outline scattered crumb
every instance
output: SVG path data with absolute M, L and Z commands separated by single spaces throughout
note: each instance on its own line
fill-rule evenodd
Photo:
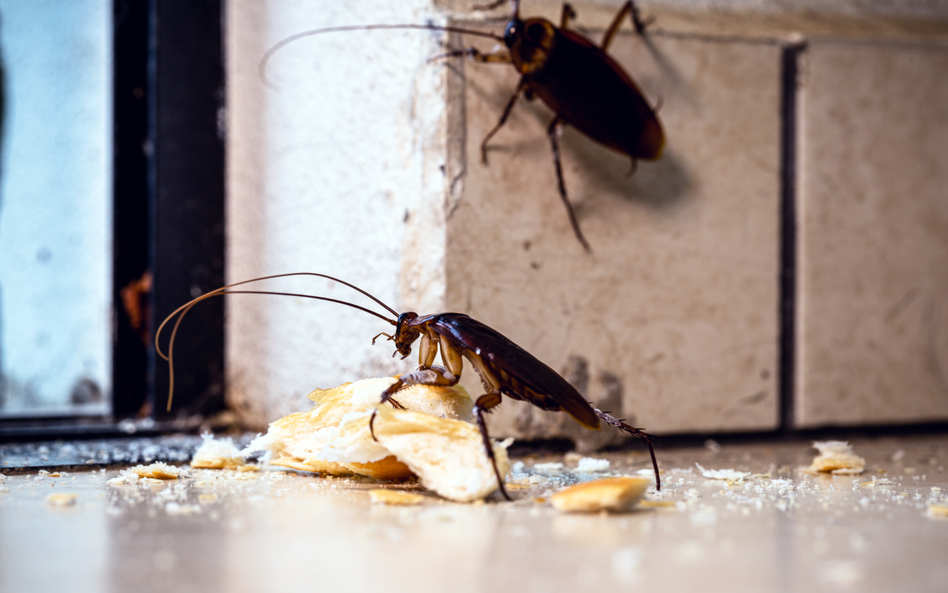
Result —
M 862 483 L 861 482 L 861 486 L 864 487 L 873 488 L 878 485 L 894 485 L 895 483 L 887 478 L 879 478 L 873 477 L 871 481 Z
M 579 460 L 576 469 L 577 472 L 587 473 L 602 472 L 608 471 L 610 467 L 610 462 L 606 459 L 600 459 L 588 457 L 584 457 Z
M 642 497 L 652 481 L 642 478 L 620 478 L 607 478 L 579 484 L 560 491 L 553 495 L 552 504 L 558 511 L 573 512 L 623 511 L 630 510 Z
M 165 511 L 170 515 L 187 515 L 201 512 L 199 507 L 195 505 L 182 504 L 172 501 L 165 504 Z
M 948 519 L 948 504 L 929 504 L 928 507 L 928 516 L 931 518 L 944 519 Z
M 732 469 L 712 470 L 708 470 L 697 463 L 695 464 L 705 478 L 721 480 L 731 483 L 740 483 L 747 477 L 751 476 L 751 472 L 742 472 Z
M 201 435 L 203 441 L 195 452 L 190 463 L 191 467 L 211 469 L 233 469 L 245 465 L 245 459 L 231 438 L 216 439 L 211 433 L 205 433 Z
M 239 472 L 255 472 L 260 470 L 261 466 L 253 464 L 245 464 L 237 467 L 236 470 Z
M 115 478 L 108 480 L 109 484 L 117 485 L 128 484 L 136 484 L 140 481 L 147 483 L 161 483 L 161 480 L 169 480 L 188 475 L 186 470 L 161 462 L 156 462 L 146 466 L 140 465 L 124 470 Z
M 49 505 L 59 507 L 74 506 L 79 495 L 72 493 L 58 493 L 49 495 L 45 498 L 45 502 Z
M 215 494 L 200 494 L 198 497 L 198 501 L 203 504 L 214 502 L 218 501 L 218 496 Z
M 865 468 L 865 460 L 855 454 L 848 442 L 840 441 L 813 442 L 813 447 L 819 450 L 819 454 L 814 459 L 812 463 L 805 471 L 812 474 L 823 473 L 831 473 L 835 475 L 848 475 L 861 474 Z
M 563 468 L 563 463 L 557 462 L 548 462 L 544 463 L 539 463 L 534 465 L 531 469 L 535 472 L 546 474 L 559 473 Z
M 405 506 L 412 506 L 421 504 L 424 501 L 424 497 L 420 495 L 402 491 L 382 489 L 374 489 L 369 491 L 370 499 L 373 504 L 381 504 Z
M 640 507 L 649 508 L 676 508 L 678 504 L 676 501 L 668 500 L 642 500 L 639 504 Z

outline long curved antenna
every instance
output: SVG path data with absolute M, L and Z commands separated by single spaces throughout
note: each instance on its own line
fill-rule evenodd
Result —
M 453 32 L 489 38 L 503 42 L 503 37 L 497 34 L 450 26 L 443 26 L 431 24 L 379 24 L 377 25 L 362 25 L 340 26 L 321 28 L 304 31 L 290 36 L 280 41 L 265 52 L 258 65 L 258 75 L 265 85 L 274 90 L 278 88 L 266 75 L 266 68 L 269 61 L 276 52 L 287 45 L 303 38 L 329 33 L 364 30 L 395 29 L 417 29 Z
M 169 363 L 169 392 L 167 410 L 170 411 L 173 399 L 174 376 L 173 357 L 173 345 L 179 327 L 185 315 L 197 304 L 206 299 L 226 294 L 262 294 L 284 296 L 292 296 L 327 301 L 348 306 L 365 312 L 375 316 L 393 325 L 397 325 L 397 321 L 386 317 L 374 311 L 352 303 L 331 298 L 304 294 L 269 291 L 262 291 L 230 290 L 235 287 L 264 280 L 295 276 L 313 276 L 325 278 L 340 283 L 357 291 L 368 297 L 397 317 L 398 313 L 393 309 L 374 296 L 360 288 L 337 278 L 323 274 L 307 272 L 296 272 L 266 276 L 234 283 L 214 290 L 198 297 L 179 307 L 165 318 L 158 328 L 155 335 L 155 346 L 157 354 Z M 167 323 L 177 315 L 169 341 L 167 356 L 162 351 L 159 343 L 160 335 Z

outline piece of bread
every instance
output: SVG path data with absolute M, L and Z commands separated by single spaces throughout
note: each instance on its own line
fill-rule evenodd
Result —
M 593 512 L 606 511 L 619 512 L 631 510 L 644 495 L 648 487 L 652 484 L 652 480 L 644 478 L 624 477 L 612 477 L 581 483 L 562 490 L 553 495 L 551 502 L 557 510 L 567 512 Z
M 435 417 L 425 413 L 381 407 L 375 422 L 375 433 L 380 443 L 418 476 L 425 487 L 448 499 L 465 502 L 481 499 L 498 489 L 498 482 L 492 465 L 487 455 L 479 429 L 473 423 Z M 504 446 L 493 443 L 492 448 L 497 461 L 498 470 L 502 477 L 509 473 L 510 463 Z
M 417 475 L 426 487 L 451 500 L 468 501 L 482 498 L 499 488 L 477 427 L 471 424 L 473 402 L 463 387 L 413 386 L 397 392 L 395 399 L 407 410 L 396 410 L 390 404 L 379 405 L 381 393 L 394 382 L 395 378 L 380 378 L 348 383 L 334 389 L 316 390 L 309 396 L 317 405 L 310 411 L 289 415 L 271 424 L 267 433 L 254 440 L 243 453 L 261 450 L 270 452 L 270 463 L 295 469 L 339 475 L 356 474 L 384 480 L 399 480 Z M 509 464 L 504 447 L 494 445 L 501 476 L 509 472 Z M 376 407 L 379 411 L 374 424 L 376 441 L 369 430 L 369 420 Z
M 195 452 L 190 463 L 191 467 L 210 469 L 237 469 L 245 464 L 245 460 L 233 440 L 229 438 L 216 439 L 210 432 L 202 435 L 202 443 Z
M 837 475 L 848 475 L 861 474 L 865 467 L 865 460 L 854 453 L 852 447 L 848 442 L 838 441 L 822 441 L 813 443 L 813 447 L 820 451 L 806 470 L 810 474 L 823 473 L 831 473 Z

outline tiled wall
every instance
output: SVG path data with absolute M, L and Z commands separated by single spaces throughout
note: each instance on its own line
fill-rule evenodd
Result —
M 628 176 L 629 159 L 600 147 L 573 130 L 563 137 L 566 183 L 594 253 L 587 255 L 573 239 L 557 195 L 546 126 L 552 117 L 548 108 L 520 101 L 507 125 L 493 140 L 489 167 L 477 161 L 479 142 L 496 121 L 519 76 L 508 66 L 465 63 L 451 80 L 464 88 L 464 102 L 449 102 L 449 109 L 464 111 L 455 130 L 466 139 L 465 153 L 449 161 L 465 165 L 448 223 L 447 308 L 465 310 L 494 326 L 556 368 L 566 371 L 585 362 L 587 397 L 595 401 L 621 392 L 621 414 L 657 432 L 770 430 L 784 422 L 791 427 L 936 421 L 948 419 L 948 138 L 948 47 L 927 22 L 914 28 L 869 15 L 765 14 L 748 6 L 729 23 L 718 13 L 708 23 L 676 6 L 665 16 L 659 3 L 649 40 L 635 36 L 627 25 L 610 50 L 659 108 L 668 139 L 666 156 Z M 494 417 L 496 430 L 522 436 L 579 435 L 568 422 L 552 423 L 529 405 L 513 403 Z M 601 38 L 605 6 L 576 4 L 581 27 L 588 7 L 592 17 L 589 38 Z M 556 7 L 544 4 L 535 8 L 558 23 Z M 791 336 L 780 329 L 795 323 Z
M 640 163 L 632 176 L 629 161 L 568 128 L 561 140 L 567 188 L 593 252 L 587 255 L 573 236 L 558 194 L 546 129 L 553 115 L 544 105 L 521 101 L 492 142 L 487 166 L 479 162 L 479 142 L 498 119 L 519 78 L 509 65 L 458 61 L 436 64 L 389 62 L 381 70 L 413 68 L 415 85 L 386 85 L 389 76 L 352 76 L 333 85 L 333 96 L 347 90 L 355 122 L 393 111 L 413 151 L 402 157 L 427 197 L 409 196 L 397 162 L 360 170 L 367 180 L 382 174 L 391 188 L 382 202 L 405 214 L 347 231 L 345 245 L 316 236 L 320 266 L 341 266 L 372 286 L 399 287 L 399 309 L 465 311 L 502 332 L 580 385 L 587 398 L 655 432 L 769 431 L 780 427 L 944 421 L 948 418 L 948 188 L 948 11 L 912 2 L 833 3 L 761 1 L 693 3 L 671 0 L 642 6 L 653 20 L 648 39 L 637 37 L 625 23 L 610 52 L 659 108 L 669 144 L 661 161 Z M 334 349 L 330 334 L 349 331 L 342 323 L 306 345 L 294 340 L 293 355 L 317 359 L 323 370 L 298 389 L 325 387 L 385 370 L 388 349 Z M 581 437 L 572 425 L 507 399 L 490 420 L 494 435 Z M 322 117 L 345 108 L 326 104 L 321 91 L 288 90 L 278 97 L 259 96 L 228 115 L 238 128 L 242 119 L 306 109 Z M 358 155 L 378 144 L 368 125 L 365 132 L 334 139 L 317 128 L 293 149 L 294 161 L 321 172 L 325 161 L 304 156 L 307 149 Z M 431 14 L 470 27 L 502 31 L 504 8 L 487 15 L 454 0 L 443 0 Z M 577 27 L 598 41 L 621 1 L 575 2 Z M 254 178 L 268 179 L 280 165 L 279 132 L 263 128 L 249 166 Z M 252 52 L 232 42 L 232 54 L 246 54 L 228 72 L 253 89 L 256 59 L 266 46 L 307 26 L 284 26 Z M 269 272 L 250 243 L 229 252 L 231 270 Z M 268 213 L 290 187 L 283 180 L 272 188 L 237 188 L 242 201 L 254 202 L 265 191 Z M 523 0 L 522 13 L 559 20 L 560 2 Z M 346 196 L 348 212 L 376 212 L 380 196 Z M 332 176 L 322 171 L 319 194 L 309 198 L 316 210 L 333 201 Z M 240 401 L 285 400 L 262 384 L 253 394 L 243 380 Z M 376 251 L 401 261 L 365 276 L 363 267 Z M 244 220 L 261 246 L 271 244 L 258 216 L 228 215 Z M 246 368 L 255 350 L 230 348 L 229 366 Z M 394 43 L 373 35 L 362 40 L 382 60 Z M 372 242 L 379 231 L 401 239 L 400 252 Z M 313 26 L 392 21 L 340 18 L 314 20 Z M 431 200 L 433 171 L 442 171 L 443 199 Z M 251 328 L 254 317 L 235 309 L 231 327 Z M 249 32 L 260 19 L 240 19 L 240 3 L 228 17 Z M 462 380 L 475 395 L 482 391 L 469 366 Z M 300 373 L 276 358 L 267 364 L 289 377 Z M 231 155 L 231 181 L 250 175 Z M 310 240 L 281 231 L 273 240 L 287 244 Z M 248 333 L 239 339 L 260 348 L 269 338 Z M 442 78 L 441 86 L 422 85 L 432 71 Z M 274 418 L 258 413 L 244 418 L 257 425 Z M 327 45 L 317 45 L 318 59 L 331 59 Z M 604 435 L 585 442 L 588 448 L 611 440 Z M 273 154 L 262 158 L 257 145 L 274 146 Z M 333 165 L 336 173 L 351 166 L 343 159 Z M 331 316 L 343 320 L 358 314 L 345 311 Z M 383 87 L 388 104 L 375 105 Z

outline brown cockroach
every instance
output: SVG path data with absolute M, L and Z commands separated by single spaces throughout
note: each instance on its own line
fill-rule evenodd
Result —
M 204 299 L 225 294 L 259 294 L 293 296 L 327 301 L 348 306 L 366 312 L 395 326 L 394 334 L 381 333 L 373 337 L 372 344 L 382 335 L 395 343 L 396 350 L 392 355 L 401 354 L 403 359 L 411 355 L 413 343 L 420 338 L 419 367 L 414 371 L 396 376 L 397 381 L 382 393 L 380 401 L 402 409 L 394 396 L 401 389 L 415 384 L 449 386 L 458 384 L 463 366 L 462 357 L 467 358 L 479 375 L 486 392 L 475 400 L 473 412 L 502 494 L 509 501 L 490 442 L 484 416 L 501 403 L 503 395 L 526 402 L 548 411 L 565 411 L 587 429 L 598 430 L 602 421 L 644 441 L 648 448 L 654 470 L 657 489 L 662 486 L 650 435 L 594 407 L 582 397 L 578 391 L 559 374 L 497 331 L 465 314 L 459 313 L 443 313 L 421 316 L 414 312 L 399 313 L 363 289 L 332 276 L 318 273 L 300 272 L 267 276 L 231 284 L 207 293 L 179 307 L 164 320 L 156 333 L 155 342 L 157 354 L 169 362 L 171 377 L 168 400 L 169 411 L 173 394 L 173 343 L 183 316 L 194 306 Z M 291 276 L 310 276 L 328 279 L 355 290 L 371 299 L 392 315 L 394 319 L 353 303 L 314 295 L 267 291 L 233 290 L 239 286 L 260 281 Z M 180 312 L 172 330 L 167 356 L 162 352 L 158 340 L 165 325 Z M 434 365 L 439 346 L 444 367 Z M 371 430 L 375 417 L 374 412 L 369 422 Z
M 268 50 L 260 62 L 260 76 L 266 83 L 265 66 L 275 52 L 287 44 L 301 38 L 325 33 L 366 29 L 387 29 L 410 28 L 439 30 L 492 38 L 504 43 L 507 49 L 486 54 L 473 47 L 452 51 L 433 58 L 467 57 L 483 63 L 509 63 L 522 75 L 513 96 L 508 101 L 497 124 L 490 130 L 481 143 L 481 161 L 487 163 L 487 146 L 492 137 L 502 128 L 520 95 L 529 100 L 539 97 L 555 114 L 547 130 L 552 149 L 559 194 L 566 208 L 574 234 L 588 253 L 592 249 L 583 235 L 568 197 L 563 176 L 558 139 L 564 125 L 570 125 L 597 142 L 632 159 L 633 171 L 638 159 L 655 160 L 661 156 L 665 142 L 662 127 L 655 112 L 631 77 L 607 52 L 623 19 L 629 16 L 637 33 L 644 34 L 645 26 L 633 1 L 628 0 L 614 18 L 599 46 L 568 27 L 569 21 L 577 15 L 569 3 L 564 3 L 559 27 L 543 18 L 522 19 L 519 12 L 520 0 L 513 0 L 513 13 L 505 28 L 503 36 L 460 28 L 431 25 L 375 25 L 332 27 L 301 32 L 282 41 Z M 480 8 L 490 10 L 509 0 L 498 0 Z

